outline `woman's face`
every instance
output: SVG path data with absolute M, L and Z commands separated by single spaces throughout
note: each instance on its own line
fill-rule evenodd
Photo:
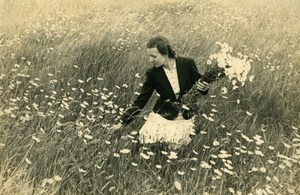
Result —
M 152 48 L 147 48 L 147 51 L 149 56 L 149 60 L 151 64 L 155 67 L 159 67 L 167 63 L 168 56 L 166 55 L 164 55 L 160 54 L 160 53 L 156 47 Z

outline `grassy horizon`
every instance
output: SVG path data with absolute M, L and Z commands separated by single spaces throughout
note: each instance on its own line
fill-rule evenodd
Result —
M 300 194 L 299 182 L 300 160 L 300 98 L 299 82 L 300 40 L 298 2 L 269 0 L 263 2 L 257 1 L 216 0 L 204 1 L 156 1 L 152 3 L 144 1 L 117 1 L 110 3 L 103 1 L 1 1 L 0 46 L 0 194 L 188 194 Z M 134 99 L 144 78 L 145 70 L 149 67 L 144 45 L 149 38 L 158 34 L 169 38 L 177 54 L 194 58 L 201 73 L 207 69 L 206 62 L 210 54 L 216 50 L 216 41 L 225 42 L 232 46 L 234 55 L 240 52 L 252 60 L 250 74 L 255 78 L 236 89 L 232 88 L 231 82 L 225 79 L 212 84 L 208 95 L 198 98 L 195 128 L 200 132 L 188 147 L 176 151 L 178 158 L 172 158 L 174 150 L 161 154 L 155 149 L 136 148 L 136 133 L 144 122 L 143 118 L 151 109 L 156 94 L 133 124 L 112 135 L 110 128 L 113 123 L 117 122 L 121 113 Z

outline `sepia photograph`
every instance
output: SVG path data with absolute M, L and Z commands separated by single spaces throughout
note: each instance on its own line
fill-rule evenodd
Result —
M 232 195 L 300 195 L 300 89 L 298 85 L 300 81 L 300 0 L 74 0 L 0 0 L 0 195 L 7 195 Z

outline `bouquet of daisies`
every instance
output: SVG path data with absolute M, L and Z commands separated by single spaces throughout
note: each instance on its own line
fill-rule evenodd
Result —
M 249 72 L 251 68 L 251 60 L 249 60 L 247 56 L 242 55 L 240 52 L 233 56 L 233 48 L 226 43 L 222 43 L 218 42 L 215 44 L 220 48 L 219 52 L 211 54 L 206 64 L 207 70 L 198 82 L 204 82 L 211 83 L 216 81 L 221 78 L 225 77 L 229 79 L 233 85 L 233 88 L 237 88 L 238 82 L 243 86 L 248 77 L 247 77 Z M 184 95 L 181 99 L 180 105 L 181 109 L 189 110 L 189 108 L 194 108 L 198 95 L 202 93 L 197 89 L 196 85 L 189 90 L 189 92 Z

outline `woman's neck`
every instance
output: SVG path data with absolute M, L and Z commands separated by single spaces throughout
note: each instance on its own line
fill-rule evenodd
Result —
M 175 63 L 174 64 L 175 60 L 176 59 L 170 58 L 168 58 L 167 61 L 166 65 L 164 65 L 164 67 L 170 70 L 173 68 Z

